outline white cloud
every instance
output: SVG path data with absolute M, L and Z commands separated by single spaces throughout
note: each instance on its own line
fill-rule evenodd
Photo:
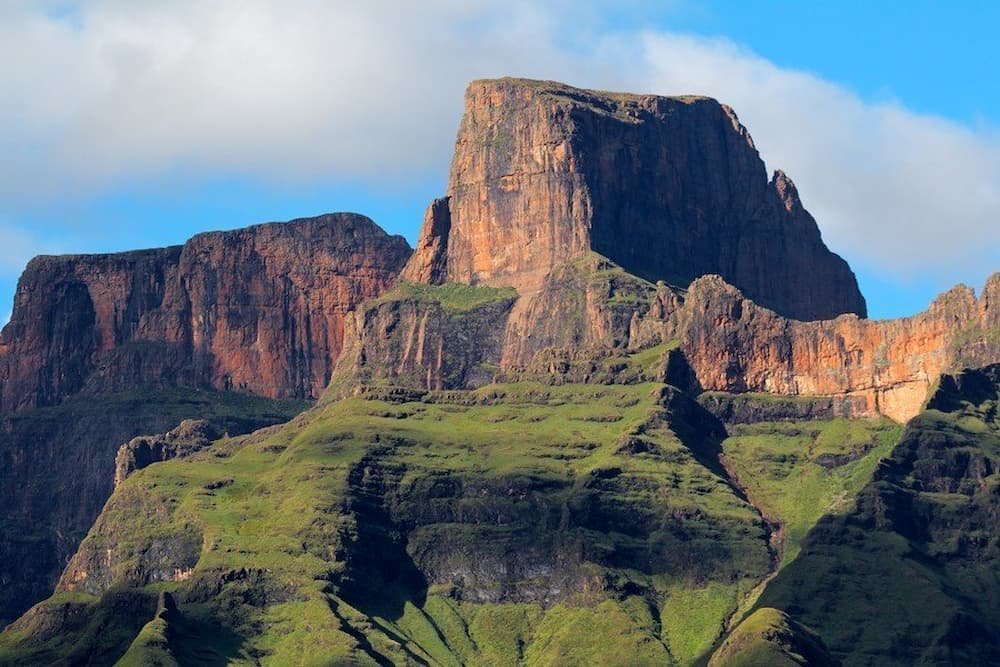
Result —
M 650 89 L 694 92 L 715 95 L 735 107 L 771 168 L 784 168 L 797 183 L 805 203 L 818 220 L 829 244 L 863 261 L 884 267 L 902 277 L 914 277 L 925 271 L 961 276 L 1000 269 L 1000 135 L 991 130 L 976 130 L 939 118 L 913 113 L 895 102 L 868 104 L 849 91 L 805 73 L 784 70 L 729 43 L 675 35 L 646 34 L 643 40 L 645 82 Z
M 173 0 L 169 3 L 97 0 L 89 2 L 11 3 L 0 9 L 0 59 L 12 65 L 0 69 L 0 99 L 17 101 L 0 106 L 0 201 L 92 193 L 123 180 L 143 181 L 171 173 L 242 173 L 272 181 L 403 180 L 446 171 L 466 80 L 508 74 L 561 79 L 579 85 L 673 94 L 706 93 L 735 106 L 771 168 L 783 168 L 792 176 L 830 244 L 854 260 L 883 265 L 897 277 L 911 276 L 931 266 L 943 275 L 1000 268 L 1000 139 L 992 129 L 975 129 L 912 112 L 895 103 L 868 103 L 845 89 L 806 73 L 785 70 L 726 41 L 666 33 L 616 33 L 603 30 L 600 9 L 581 14 L 571 2 L 426 0 L 422 3 L 234 0 Z

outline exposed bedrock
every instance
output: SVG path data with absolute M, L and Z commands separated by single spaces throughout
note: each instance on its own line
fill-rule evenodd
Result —
M 529 297 L 558 265 L 597 251 L 633 274 L 682 286 L 702 274 L 720 274 L 755 300 L 789 316 L 809 320 L 851 312 L 865 316 L 865 304 L 849 266 L 825 247 L 815 222 L 802 205 L 792 182 L 780 171 L 769 180 L 751 138 L 730 108 L 710 98 L 634 95 L 583 90 L 552 82 L 499 78 L 469 84 L 445 200 L 433 203 L 406 276 L 414 280 L 512 286 Z

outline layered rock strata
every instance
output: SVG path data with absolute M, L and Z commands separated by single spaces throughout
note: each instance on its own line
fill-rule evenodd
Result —
M 630 357 L 659 346 L 675 346 L 680 353 L 659 367 L 659 379 L 694 390 L 733 393 L 759 392 L 792 397 L 818 397 L 825 402 L 796 408 L 852 417 L 884 415 L 902 423 L 919 412 L 931 388 L 944 372 L 1000 361 L 1000 326 L 996 323 L 1000 295 L 1000 273 L 990 277 L 978 300 L 971 289 L 961 285 L 938 297 L 925 312 L 904 319 L 873 321 L 846 314 L 832 320 L 803 322 L 786 318 L 753 302 L 717 275 L 696 279 L 685 292 L 645 282 L 597 256 L 558 267 L 524 312 L 510 305 L 465 311 L 457 321 L 479 323 L 475 335 L 470 328 L 441 327 L 442 311 L 433 299 L 461 289 L 487 304 L 494 288 L 451 285 L 441 287 L 410 285 L 406 289 L 424 295 L 423 306 L 404 294 L 392 293 L 353 318 L 346 334 L 350 351 L 336 380 L 357 384 L 386 383 L 423 390 L 472 388 L 490 381 L 515 381 L 619 383 L 648 379 L 647 373 L 632 374 Z
M 325 386 L 342 345 L 344 316 L 357 305 L 383 292 L 394 280 L 411 253 L 404 239 L 387 235 L 369 219 L 353 214 L 335 214 L 283 224 L 271 223 L 234 231 L 199 234 L 182 246 L 121 254 L 39 257 L 31 261 L 19 282 L 12 318 L 0 336 L 0 412 L 53 404 L 80 391 L 98 394 L 144 386 L 186 386 L 242 391 L 272 398 L 316 398 Z
M 792 321 L 754 303 L 715 275 L 696 280 L 689 289 L 676 327 L 683 351 L 702 389 L 732 392 L 759 392 L 803 396 L 832 396 L 849 398 L 848 413 L 869 415 L 882 414 L 901 422 L 918 414 L 930 389 L 944 372 L 1000 360 L 1000 328 L 997 323 L 1000 300 L 1000 272 L 989 279 L 979 300 L 971 289 L 961 285 L 938 297 L 926 311 L 912 317 L 873 322 L 849 315 L 822 322 Z
M 410 280 L 513 286 L 526 298 L 535 294 L 556 266 L 597 251 L 633 274 L 684 286 L 699 275 L 717 273 L 752 298 L 788 316 L 806 320 L 828 318 L 847 312 L 865 316 L 865 304 L 848 264 L 825 247 L 815 222 L 803 207 L 792 182 L 780 171 L 769 180 L 750 135 L 730 108 L 710 98 L 633 95 L 583 90 L 552 82 L 502 79 L 472 82 L 468 88 L 445 200 L 437 200 L 428 212 L 418 249 L 404 276 Z

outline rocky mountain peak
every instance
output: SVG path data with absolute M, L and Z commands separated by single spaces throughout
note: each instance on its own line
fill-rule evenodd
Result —
M 829 318 L 845 312 L 866 315 L 865 304 L 849 266 L 824 246 L 815 222 L 804 208 L 790 179 L 779 171 L 770 182 L 751 138 L 732 110 L 711 98 L 692 96 L 668 97 L 581 90 L 556 82 L 509 79 L 474 81 L 469 85 L 450 174 L 447 203 L 435 202 L 406 276 L 431 282 L 455 282 L 515 287 L 523 296 L 536 292 L 556 267 L 596 251 L 633 274 L 682 286 L 703 274 L 718 273 L 756 301 L 792 318 L 807 320 Z
M 368 218 L 355 214 L 339 213 L 281 223 L 269 223 L 231 231 L 198 234 L 182 246 L 102 255 L 45 256 L 32 259 L 19 281 L 11 319 L 0 335 L 0 410 L 5 413 L 58 402 L 81 391 L 98 394 L 144 386 L 188 386 L 222 390 L 238 390 L 269 397 L 312 398 L 322 392 L 343 343 L 343 317 L 358 304 L 381 293 L 392 284 L 411 253 L 403 237 L 389 235 Z

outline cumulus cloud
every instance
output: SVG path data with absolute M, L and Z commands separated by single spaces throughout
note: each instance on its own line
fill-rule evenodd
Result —
M 976 130 L 936 117 L 917 114 L 894 102 L 867 103 L 849 91 L 808 74 L 783 69 L 728 42 L 649 33 L 642 38 L 641 51 L 646 88 L 661 90 L 684 90 L 717 96 L 735 107 L 771 168 L 784 168 L 796 182 L 807 206 L 819 221 L 828 243 L 870 263 L 885 266 L 905 278 L 929 270 L 954 274 L 974 267 L 973 273 L 1000 269 L 1000 135 L 991 129 Z
M 727 41 L 665 32 L 608 31 L 600 5 L 588 13 L 569 2 L 426 0 L 420 3 L 307 0 L 174 0 L 169 3 L 138 3 L 133 0 L 96 0 L 73 2 L 11 2 L 0 9 L 0 59 L 17 65 L 0 70 L 0 97 L 18 102 L 0 106 L 0 201 L 88 194 L 125 181 L 141 182 L 180 172 L 192 177 L 222 173 L 290 183 L 348 180 L 365 184 L 424 179 L 428 173 L 445 173 L 467 79 L 507 74 L 560 79 L 577 85 L 672 94 L 708 94 L 735 106 L 771 168 L 784 168 L 793 178 L 831 245 L 852 259 L 883 265 L 899 277 L 913 276 L 932 264 L 938 272 L 985 271 L 1000 262 L 1000 139 L 993 128 L 972 128 L 908 110 L 896 102 L 871 102 L 811 74 L 784 69 Z

